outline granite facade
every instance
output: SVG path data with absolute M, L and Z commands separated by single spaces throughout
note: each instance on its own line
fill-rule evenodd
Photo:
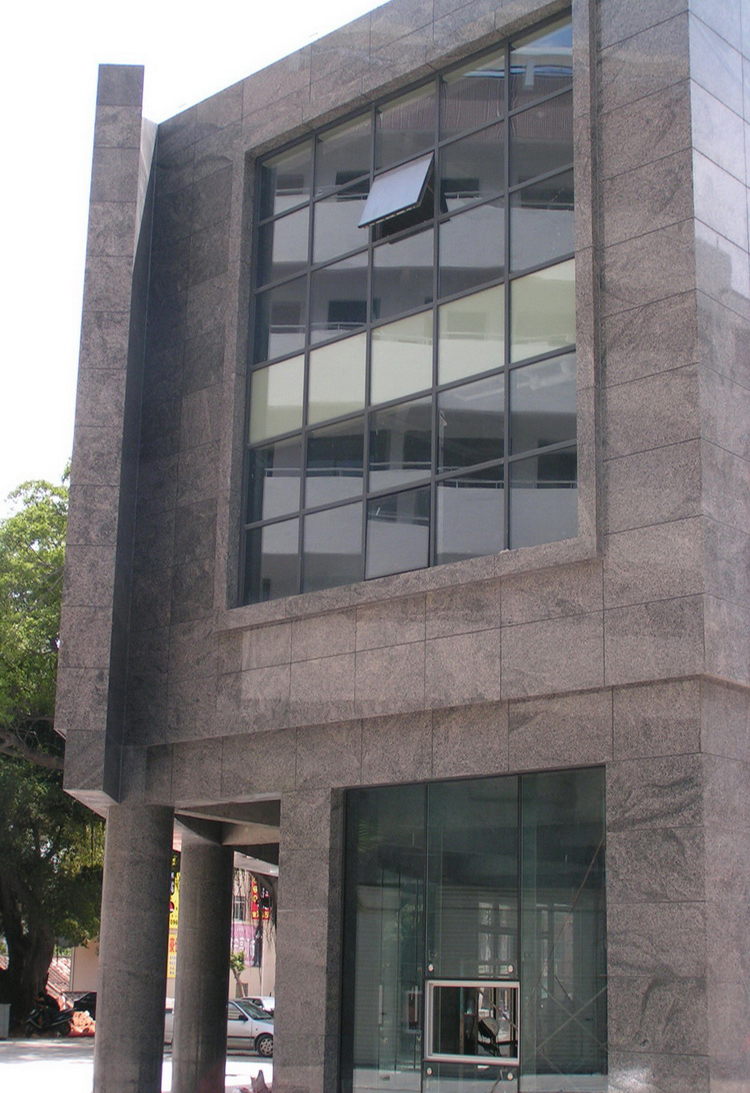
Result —
M 164 826 L 164 811 L 224 813 L 272 797 L 281 801 L 275 1090 L 284 1093 L 328 1093 L 336 1084 L 341 864 L 341 791 L 349 787 L 593 765 L 606 767 L 609 1044 L 610 1093 L 739 1093 L 750 1084 L 748 957 L 750 917 L 750 579 L 750 446 L 750 244 L 748 240 L 750 17 L 742 2 L 574 0 L 579 475 L 579 538 L 250 606 L 237 606 L 254 158 L 566 7 L 555 0 L 395 0 L 159 126 L 146 205 L 138 205 L 141 69 L 103 67 L 99 87 L 57 717 L 67 741 L 66 786 L 79 798 L 118 817 L 107 868 L 117 870 L 127 824 L 146 829 L 145 855 Z M 114 1060 L 133 1046 L 104 1034 L 101 1051 Z M 124 1079 L 101 1090 L 147 1089 Z M 105 922 L 119 913 L 105 890 Z

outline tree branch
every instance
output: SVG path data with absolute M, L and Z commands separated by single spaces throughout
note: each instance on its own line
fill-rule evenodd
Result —
M 12 758 L 25 760 L 45 769 L 56 770 L 64 770 L 64 758 L 27 746 L 12 730 L 0 730 L 0 754 Z

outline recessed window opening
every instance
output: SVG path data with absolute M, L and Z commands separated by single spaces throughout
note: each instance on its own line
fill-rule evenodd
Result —
M 248 459 L 241 596 L 247 603 L 576 536 L 577 532 L 571 22 L 564 16 L 446 71 L 414 89 L 362 111 L 259 163 L 247 441 Z

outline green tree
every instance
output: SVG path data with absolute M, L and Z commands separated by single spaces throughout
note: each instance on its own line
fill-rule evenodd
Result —
M 103 826 L 101 821 L 62 790 L 63 741 L 54 731 L 54 703 L 68 490 L 65 481 L 60 487 L 38 481 L 23 484 L 11 496 L 16 511 L 0 523 L 0 932 L 7 946 L 8 967 L 0 972 L 0 1001 L 11 1002 L 11 1023 L 18 1026 L 44 982 L 58 941 L 74 945 L 97 935 L 100 900 Z

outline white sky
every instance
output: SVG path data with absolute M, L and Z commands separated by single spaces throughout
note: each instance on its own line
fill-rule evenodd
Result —
M 0 517 L 9 513 L 6 495 L 25 479 L 42 478 L 58 482 L 71 451 L 97 70 L 99 62 L 145 64 L 144 114 L 157 123 L 381 4 L 383 0 L 187 0 L 178 3 L 165 0 L 43 0 L 36 4 L 14 3 L 3 19 L 4 51 L 0 82 L 4 112 L 3 138 L 4 162 L 0 180 L 3 252 L 0 315 L 5 359 L 0 359 Z

